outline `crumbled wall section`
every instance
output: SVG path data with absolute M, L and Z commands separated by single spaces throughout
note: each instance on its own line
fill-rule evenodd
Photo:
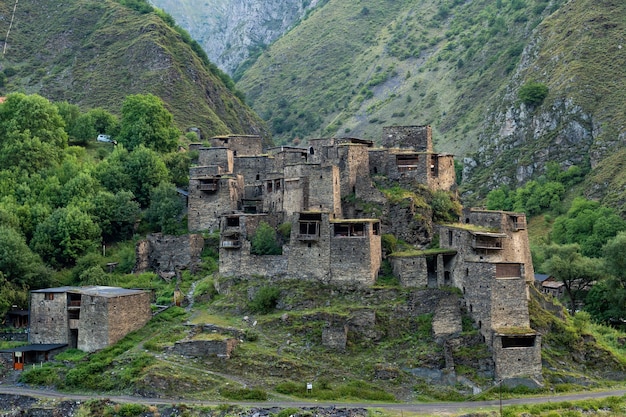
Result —
M 327 323 L 324 327 L 322 333 L 322 345 L 330 349 L 340 351 L 345 351 L 347 342 L 348 330 L 348 326 L 344 323 Z
M 432 324 L 433 334 L 436 340 L 444 339 L 454 335 L 460 334 L 462 330 L 461 309 L 460 311 L 459 297 L 453 294 L 441 298 L 434 313 Z
M 204 240 L 201 234 L 191 234 L 180 236 L 164 235 L 160 233 L 149 234 L 146 239 L 137 243 L 136 248 L 136 264 L 133 272 L 140 273 L 148 271 L 167 272 L 174 272 L 184 269 L 195 270 L 201 261 L 200 256 L 204 246 Z
M 217 357 L 226 359 L 230 358 L 233 351 L 238 344 L 238 340 L 233 338 L 226 338 L 228 339 L 216 340 L 189 340 L 177 341 L 171 349 L 173 352 L 186 357 Z
M 430 125 L 426 125 L 424 126 L 389 126 L 383 127 L 382 146 L 388 148 L 399 148 L 412 149 L 418 152 L 432 152 L 433 147 L 432 142 L 432 129 Z
M 223 136 L 218 136 L 214 137 L 209 140 L 212 147 L 223 147 L 228 148 L 233 151 L 234 156 L 258 155 L 262 153 L 262 140 L 260 136 L 254 135 L 225 135 Z

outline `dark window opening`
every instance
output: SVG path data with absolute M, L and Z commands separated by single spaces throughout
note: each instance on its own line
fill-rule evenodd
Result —
M 267 193 L 269 193 L 273 192 L 273 183 L 272 181 L 268 181 L 266 185 L 267 191 Z
M 377 223 L 373 223 L 373 234 L 376 235 L 380 235 L 380 223 L 376 222 Z
M 335 223 L 334 226 L 334 237 L 361 237 L 365 235 L 365 223 Z
M 378 174 L 378 170 L 377 167 L 374 167 L 373 172 L 374 170 L 374 174 Z
M 436 155 L 432 155 L 434 156 L 431 156 L 431 163 L 430 167 L 431 173 L 433 177 L 438 177 L 438 170 L 439 166 L 438 162 L 438 158 Z
M 240 225 L 240 218 L 238 217 L 227 217 L 226 222 L 227 227 L 239 227 Z
M 310 155 L 314 155 L 314 149 L 313 147 L 309 147 L 309 151 Z
M 534 347 L 535 343 L 536 335 L 530 335 L 526 336 L 501 336 L 502 344 L 502 348 L 523 348 Z
M 448 232 L 448 236 L 449 246 L 452 246 L 453 244 L 453 234 L 452 230 L 449 230 Z
M 200 191 L 209 192 L 214 192 L 218 190 L 218 180 L 216 179 L 201 179 L 198 188 Z
M 411 171 L 416 170 L 418 162 L 418 155 L 411 154 L 413 155 L 396 155 L 396 162 L 399 172 Z
M 256 180 L 260 180 L 260 174 L 257 174 L 256 176 Z
M 54 300 L 54 293 L 45 293 L 44 298 L 46 300 Z

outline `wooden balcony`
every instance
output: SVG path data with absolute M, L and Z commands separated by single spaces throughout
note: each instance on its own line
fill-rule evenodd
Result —
M 318 241 L 319 239 L 319 235 L 315 234 L 298 234 L 297 237 L 298 240 L 303 241 Z
M 198 185 L 198 189 L 201 191 L 211 191 L 213 192 L 218 190 L 218 184 L 216 183 L 202 183 Z

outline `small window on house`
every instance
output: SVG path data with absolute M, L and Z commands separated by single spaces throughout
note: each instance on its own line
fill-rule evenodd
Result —
M 452 246 L 453 244 L 453 231 L 451 230 L 449 230 L 448 233 L 449 246 Z
M 256 179 L 257 181 L 260 180 L 260 174 L 256 174 Z
M 502 348 L 524 348 L 533 347 L 535 344 L 535 335 L 522 335 L 518 336 L 502 336 Z
M 375 168 L 373 170 L 374 174 L 378 174 L 378 170 L 377 167 L 373 167 Z
M 45 293 L 44 298 L 46 300 L 54 300 L 54 293 Z
M 309 147 L 309 151 L 310 155 L 314 155 L 314 149 L 313 147 Z
M 226 222 L 227 227 L 239 227 L 240 225 L 240 218 L 238 217 L 227 217 Z
M 376 235 L 380 235 L 380 224 L 381 223 L 377 222 L 373 224 L 373 234 Z

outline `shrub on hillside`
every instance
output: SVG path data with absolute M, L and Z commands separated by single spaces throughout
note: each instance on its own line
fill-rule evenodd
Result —
M 534 106 L 536 105 L 540 105 L 547 96 L 549 91 L 548 87 L 544 84 L 532 81 L 525 84 L 519 89 L 518 94 L 519 99 L 525 104 Z

